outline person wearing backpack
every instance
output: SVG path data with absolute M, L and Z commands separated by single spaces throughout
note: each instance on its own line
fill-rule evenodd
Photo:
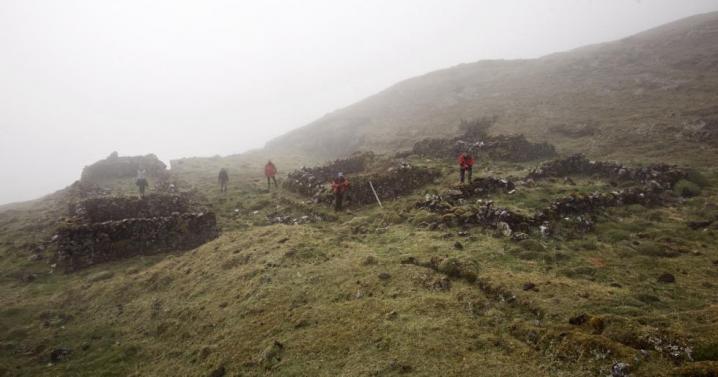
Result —
M 347 178 L 341 172 L 337 174 L 337 176 L 332 182 L 332 191 L 334 192 L 335 198 L 334 205 L 335 203 L 335 211 L 337 212 L 342 211 L 343 207 L 343 201 L 345 194 L 350 188 L 350 184 Z
M 227 170 L 225 168 L 221 168 L 219 172 L 218 179 L 219 184 L 221 193 L 226 193 L 227 191 L 228 183 L 229 179 Z
M 278 188 L 277 180 L 276 180 L 275 176 L 277 173 L 277 169 L 276 167 L 270 159 L 265 166 L 264 171 L 267 179 L 268 191 L 271 189 L 271 182 L 273 181 L 275 188 Z
M 458 158 L 458 163 L 460 167 L 460 182 L 463 184 L 465 181 L 465 176 L 467 176 L 469 185 L 472 181 L 472 175 L 473 165 L 475 164 L 475 160 L 472 155 L 468 152 L 462 152 Z

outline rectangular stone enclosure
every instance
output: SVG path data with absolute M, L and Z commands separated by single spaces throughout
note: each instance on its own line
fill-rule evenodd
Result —
M 70 211 L 73 221 L 60 227 L 57 233 L 57 264 L 68 273 L 96 264 L 123 259 L 139 255 L 150 255 L 164 252 L 193 249 L 218 236 L 218 232 L 214 213 L 193 208 L 188 198 L 177 195 L 150 195 L 143 199 L 128 197 L 103 197 L 87 199 L 71 206 Z

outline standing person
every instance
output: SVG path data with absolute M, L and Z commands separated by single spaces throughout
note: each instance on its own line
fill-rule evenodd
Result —
M 460 168 L 460 181 L 463 185 L 466 173 L 468 173 L 468 183 L 470 184 L 472 181 L 472 171 L 475 161 L 472 155 L 468 152 L 462 152 L 459 157 L 458 161 Z
M 273 181 L 276 189 L 278 186 L 275 176 L 277 173 L 277 169 L 276 167 L 270 159 L 265 166 L 264 171 L 265 171 L 265 175 L 267 179 L 268 191 L 270 190 L 271 186 L 271 181 Z
M 222 193 L 226 193 L 229 179 L 227 170 L 225 168 L 221 168 L 219 172 L 218 179 L 218 181 L 220 186 L 220 190 Z
M 148 182 L 146 178 L 146 171 L 143 169 L 139 169 L 137 174 L 136 183 L 137 187 L 138 185 L 140 196 L 140 198 L 144 198 L 145 194 L 145 190 L 148 186 Z
M 350 185 L 348 179 L 344 177 L 343 173 L 339 172 L 337 176 L 332 183 L 332 189 L 335 195 L 335 211 L 342 211 L 344 195 L 349 189 Z

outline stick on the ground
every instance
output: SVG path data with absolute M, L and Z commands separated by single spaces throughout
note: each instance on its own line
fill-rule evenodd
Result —
M 369 181 L 370 187 L 378 203 L 380 208 L 383 208 L 383 206 L 377 194 L 371 181 Z

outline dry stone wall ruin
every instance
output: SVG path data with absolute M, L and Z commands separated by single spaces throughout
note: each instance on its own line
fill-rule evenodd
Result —
M 57 250 L 56 261 L 59 267 L 68 272 L 75 271 L 95 264 L 118 260 L 140 255 L 150 255 L 164 252 L 191 249 L 217 237 L 218 231 L 214 213 L 203 210 L 191 202 L 189 198 L 178 195 L 152 194 L 143 199 L 131 197 L 96 197 L 83 200 L 70 206 L 70 219 L 59 227 L 57 234 Z
M 686 177 L 686 172 L 674 166 L 660 164 L 643 167 L 630 167 L 611 162 L 590 161 L 584 155 L 576 155 L 548 162 L 528 174 L 524 181 L 554 177 L 565 177 L 573 175 L 587 175 L 612 180 L 617 180 L 636 184 L 633 186 L 614 190 L 610 192 L 576 193 L 555 199 L 547 206 L 538 210 L 532 216 L 495 205 L 493 201 L 480 199 L 474 203 L 468 201 L 479 194 L 485 194 L 497 192 L 510 192 L 515 188 L 514 183 L 508 180 L 489 177 L 477 179 L 471 184 L 454 188 L 438 195 L 427 194 L 425 198 L 417 203 L 415 207 L 426 209 L 440 215 L 433 223 L 423 225 L 436 228 L 440 223 L 450 226 L 457 226 L 473 224 L 500 230 L 504 235 L 519 239 L 527 238 L 529 233 L 548 235 L 560 227 L 584 232 L 592 229 L 593 225 L 592 215 L 602 209 L 634 204 L 650 206 L 661 205 L 674 202 L 670 191 L 677 182 Z
M 333 200 L 330 182 L 340 172 L 344 173 L 350 180 L 351 188 L 347 195 L 346 199 L 349 204 L 363 205 L 377 203 L 371 188 L 372 184 L 380 200 L 391 200 L 411 192 L 417 188 L 430 183 L 439 176 L 438 172 L 432 169 L 414 166 L 404 163 L 400 163 L 385 169 L 378 169 L 370 173 L 366 172 L 372 162 L 376 162 L 376 156 L 367 153 L 336 161 L 330 164 L 314 168 L 303 168 L 289 174 L 283 186 L 288 190 L 307 197 L 311 197 L 316 203 L 330 204 Z

